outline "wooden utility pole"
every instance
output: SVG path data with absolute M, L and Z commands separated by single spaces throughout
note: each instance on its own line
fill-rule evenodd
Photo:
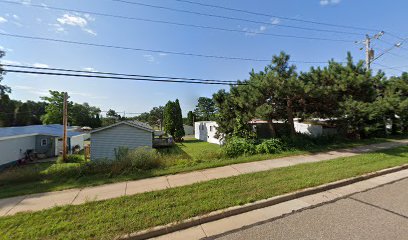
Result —
M 370 70 L 372 56 L 373 56 L 372 52 L 373 50 L 371 48 L 371 39 L 367 33 L 366 38 L 364 42 L 365 43 L 366 59 L 366 67 L 367 71 Z
M 65 91 L 64 95 L 63 110 L 63 152 L 62 156 L 63 158 L 63 162 L 66 162 L 67 156 L 67 133 L 68 115 L 68 105 L 67 103 L 68 95 Z
M 371 47 L 371 41 L 377 39 L 378 39 L 384 35 L 384 31 L 382 31 L 372 36 L 369 36 L 367 33 L 365 39 L 361 41 L 356 41 L 356 43 L 360 43 L 364 44 L 365 47 L 365 62 L 367 72 L 369 69 L 370 71 L 371 63 L 379 57 L 375 58 L 374 57 L 374 51 Z M 360 48 L 360 50 L 363 50 L 364 48 Z

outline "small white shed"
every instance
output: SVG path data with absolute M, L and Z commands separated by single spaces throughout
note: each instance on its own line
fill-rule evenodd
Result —
M 202 121 L 198 122 L 195 122 L 195 137 L 196 139 L 220 145 L 223 143 L 221 140 L 216 138 L 215 135 L 217 131 L 218 124 L 214 121 Z
M 134 149 L 140 147 L 152 147 L 153 143 L 153 138 L 154 130 L 145 124 L 134 121 L 130 122 L 124 121 L 109 126 L 100 128 L 95 130 L 91 132 L 91 160 L 104 159 L 115 159 L 115 149 L 118 149 L 120 147 L 126 147 L 130 149 Z

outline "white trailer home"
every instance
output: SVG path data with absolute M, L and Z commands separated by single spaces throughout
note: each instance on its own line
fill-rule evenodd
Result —
M 57 157 L 62 149 L 63 126 L 58 124 L 53 124 L 51 125 L 34 125 L 18 127 L 8 127 L 0 128 L 0 168 L 16 163 L 20 159 L 24 158 L 27 151 L 31 151 L 45 158 Z M 68 148 L 70 151 L 77 146 L 79 150 L 83 149 L 85 139 L 89 137 L 89 133 L 80 132 L 73 128 L 69 127 L 67 132 L 68 138 Z
M 201 121 L 199 122 L 195 122 L 195 138 L 199 140 L 221 145 L 224 144 L 222 140 L 216 138 L 215 135 L 217 131 L 218 124 L 214 121 Z

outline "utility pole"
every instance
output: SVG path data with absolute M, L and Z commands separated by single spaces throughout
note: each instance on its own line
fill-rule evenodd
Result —
M 384 31 L 382 31 L 372 36 L 369 36 L 367 33 L 365 40 L 361 41 L 362 42 L 356 41 L 356 43 L 363 43 L 365 46 L 365 59 L 366 69 L 367 71 L 370 70 L 371 64 L 374 59 L 374 51 L 371 47 L 371 41 L 374 39 L 378 39 L 382 36 L 384 35 Z M 361 51 L 364 48 L 360 48 Z
M 366 59 L 366 69 L 367 71 L 370 70 L 372 56 L 374 55 L 373 53 L 373 49 L 371 49 L 371 39 L 368 34 L 366 34 L 366 38 L 364 42 L 365 43 Z
M 63 162 L 66 162 L 67 158 L 67 133 L 68 115 L 68 106 L 67 102 L 68 96 L 67 92 L 64 93 L 63 111 L 63 152 L 62 156 L 63 158 Z

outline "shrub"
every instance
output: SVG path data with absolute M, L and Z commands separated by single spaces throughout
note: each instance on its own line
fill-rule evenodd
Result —
M 115 160 L 121 160 L 125 158 L 129 153 L 129 149 L 130 148 L 121 146 L 119 147 L 114 149 L 115 153 Z
M 97 160 L 88 162 L 88 163 L 82 166 L 81 171 L 81 175 L 86 175 L 105 174 L 110 175 L 114 174 L 118 174 L 112 172 L 112 165 L 114 161 L 116 162 L 116 160 L 112 161 L 113 160 L 105 159 L 99 159 Z
M 223 148 L 224 153 L 229 157 L 236 157 L 242 155 L 251 155 L 255 153 L 256 152 L 256 148 L 253 140 L 249 140 L 244 138 L 233 137 L 229 139 L 228 139 L 226 143 Z
M 286 149 L 286 147 L 284 143 L 279 139 L 268 139 L 261 142 L 261 143 L 256 146 L 256 152 L 260 154 L 270 154 L 279 153 Z
M 144 170 L 148 170 L 160 167 L 161 165 L 161 160 L 160 156 L 155 149 L 153 149 L 146 147 L 143 147 L 130 151 L 126 157 L 127 160 L 130 161 L 132 169 Z
M 284 136 L 280 139 L 290 148 L 303 150 L 307 150 L 314 149 L 317 147 L 321 147 L 328 146 L 328 145 L 340 142 L 344 142 L 344 139 L 340 136 L 336 135 L 332 135 L 315 137 L 305 134 L 298 134 L 294 137 Z
M 81 163 L 85 162 L 85 159 L 83 155 L 73 154 L 69 155 L 67 155 L 67 158 L 65 162 L 63 161 L 62 156 L 59 156 L 57 160 L 57 163 Z
M 143 170 L 149 170 L 160 167 L 162 165 L 160 153 L 159 155 L 156 150 L 146 147 L 142 147 L 132 150 L 127 150 L 127 148 L 119 148 L 115 153 L 115 160 L 103 159 L 96 160 L 89 163 L 84 166 L 83 171 L 84 174 L 100 174 L 117 175 L 122 174 L 127 172 Z
M 309 135 L 305 134 L 297 134 L 297 135 L 293 137 L 289 136 L 285 136 L 281 138 L 283 142 L 287 144 L 290 147 L 296 149 L 307 150 L 315 147 L 316 146 L 315 142 L 319 141 L 318 139 Z

